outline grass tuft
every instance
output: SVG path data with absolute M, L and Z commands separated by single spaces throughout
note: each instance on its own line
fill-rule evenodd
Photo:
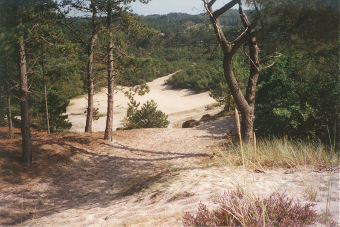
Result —
M 313 165 L 317 166 L 319 165 L 334 166 L 338 165 L 339 154 L 332 152 L 324 145 L 320 143 L 315 143 L 289 140 L 288 138 L 272 138 L 274 139 L 259 140 L 255 143 L 250 145 L 244 144 L 241 150 L 239 146 L 236 146 L 232 144 L 229 149 L 225 149 L 221 150 L 219 156 L 224 158 L 219 160 L 231 166 L 235 166 L 244 165 L 251 168 L 274 167 L 283 167 L 290 168 L 304 165 Z

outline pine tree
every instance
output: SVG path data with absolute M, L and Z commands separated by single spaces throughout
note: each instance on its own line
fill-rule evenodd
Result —
M 34 37 L 40 22 L 44 20 L 44 12 L 45 12 L 55 7 L 55 4 L 49 0 L 42 1 L 32 0 L 29 1 L 25 0 L 17 0 L 13 1 L 5 0 L 0 1 L 1 30 L 2 35 L 0 40 L 2 48 L 5 50 L 11 50 L 17 53 L 16 61 L 19 66 L 20 84 L 21 119 L 21 129 L 23 149 L 22 154 L 23 162 L 26 164 L 31 164 L 32 160 L 31 130 L 30 119 L 29 91 L 28 80 L 26 44 L 30 41 L 30 38 Z

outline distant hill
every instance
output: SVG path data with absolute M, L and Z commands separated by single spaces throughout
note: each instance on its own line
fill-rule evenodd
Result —
M 179 24 L 184 24 L 188 22 L 198 23 L 202 23 L 208 19 L 207 14 L 192 15 L 184 13 L 168 13 L 170 14 L 163 15 L 153 14 L 155 15 L 142 16 L 138 16 L 139 20 L 140 20 L 149 25 L 150 27 L 161 30 L 163 26 L 169 26 Z M 238 10 L 235 9 L 231 9 L 226 12 L 221 16 L 219 18 L 220 22 L 222 26 L 236 26 L 238 23 L 239 17 Z M 252 11 L 246 9 L 246 14 L 248 14 Z

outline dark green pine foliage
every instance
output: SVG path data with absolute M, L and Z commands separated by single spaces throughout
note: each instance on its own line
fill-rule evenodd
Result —
M 339 70 L 338 66 L 339 58 L 339 1 L 327 0 L 313 0 L 309 1 L 299 0 L 257 0 L 256 2 L 261 12 L 252 14 L 260 19 L 261 29 L 260 35 L 263 43 L 267 45 L 263 48 L 262 55 L 277 51 L 284 54 L 281 58 L 277 58 L 274 66 L 270 69 L 263 70 L 260 75 L 258 94 L 256 98 L 257 107 L 256 112 L 256 122 L 257 132 L 262 135 L 274 135 L 281 136 L 286 135 L 297 138 L 320 140 L 325 143 L 339 148 Z M 248 3 L 253 4 L 253 0 Z
M 125 124 L 125 129 L 151 128 L 166 128 L 169 124 L 170 123 L 167 119 L 167 115 L 161 111 L 156 109 L 158 107 L 157 103 L 152 100 L 147 102 L 142 105 L 140 109 L 138 109 L 140 103 L 136 103 L 134 100 L 130 100 L 129 107 L 127 111 L 127 115 L 125 119 L 127 122 L 127 124 Z
M 340 111 L 339 94 L 339 70 L 336 63 L 339 62 L 338 48 L 330 47 L 313 54 L 291 57 L 283 56 L 277 60 L 274 67 L 262 73 L 259 83 L 259 87 L 256 100 L 257 104 L 256 111 L 256 120 L 255 122 L 258 134 L 264 136 L 272 135 L 279 136 L 287 135 L 294 138 L 302 138 L 307 139 L 320 140 L 325 143 L 334 146 L 334 143 L 339 144 L 339 134 L 340 130 L 339 125 L 340 120 L 339 115 Z
M 0 4 L 2 21 L 0 42 L 8 57 L 6 58 L 9 64 L 8 71 L 9 78 L 13 83 L 13 87 L 20 81 L 17 70 L 16 47 L 18 41 L 22 37 L 25 41 L 27 64 L 27 74 L 29 89 L 30 125 L 38 129 L 46 129 L 46 117 L 44 99 L 44 94 L 42 66 L 42 58 L 44 59 L 48 101 L 50 112 L 49 114 L 52 131 L 57 131 L 70 128 L 71 124 L 66 120 L 67 116 L 63 115 L 69 102 L 69 99 L 83 93 L 83 80 L 78 60 L 80 55 L 77 46 L 69 42 L 60 29 L 57 23 L 61 15 L 57 14 L 57 5 L 52 1 L 22 1 L 23 7 L 20 12 L 24 15 L 23 26 L 17 26 L 14 16 L 19 10 L 17 6 L 22 2 L 6 1 L 1 0 Z M 12 102 L 14 114 L 19 115 L 16 112 L 18 100 L 13 98 Z M 42 42 L 44 46 L 44 56 L 41 55 L 42 50 L 41 48 Z M 13 89 L 10 91 L 16 96 L 17 91 Z
M 295 54 L 301 54 L 301 51 L 314 52 L 319 48 L 325 48 L 329 45 L 338 45 L 339 37 L 339 22 L 340 16 L 339 12 L 340 6 L 340 2 L 335 0 L 255 0 L 257 1 L 247 0 L 251 6 L 255 1 L 260 10 L 260 14 L 254 13 L 253 16 L 261 18 L 262 42 L 265 42 L 268 48 L 282 50 Z
M 20 84 L 21 121 L 22 146 L 23 148 L 22 156 L 24 164 L 31 164 L 32 160 L 32 155 L 30 123 L 30 103 L 29 94 L 31 93 L 28 78 L 30 71 L 29 65 L 30 59 L 27 54 L 28 50 L 28 43 L 37 36 L 37 31 L 41 22 L 44 21 L 44 14 L 55 7 L 54 1 L 25 1 L 21 0 L 13 1 L 2 0 L 0 3 L 1 27 L 0 26 L 1 31 L 0 44 L 2 50 L 9 52 L 13 52 L 14 57 L 13 61 L 19 66 L 19 71 L 20 79 L 16 81 Z

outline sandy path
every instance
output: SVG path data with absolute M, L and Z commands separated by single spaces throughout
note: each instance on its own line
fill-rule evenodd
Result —
M 184 211 L 196 212 L 200 201 L 212 208 L 216 207 L 213 200 L 223 195 L 224 191 L 240 187 L 248 193 L 260 196 L 267 196 L 274 192 L 285 192 L 287 196 L 303 204 L 309 202 L 306 189 L 314 187 L 317 192 L 315 207 L 320 217 L 317 221 L 322 222 L 329 201 L 329 218 L 339 223 L 339 170 L 332 172 L 314 172 L 313 167 L 303 166 L 291 171 L 279 168 L 264 169 L 264 173 L 259 173 L 250 168 L 244 172 L 242 168 L 219 164 L 229 162 L 217 154 L 211 159 L 211 154 L 220 152 L 220 142 L 226 140 L 226 136 L 235 126 L 235 118 L 230 116 L 189 129 L 174 128 L 164 129 L 148 129 L 117 131 L 113 133 L 113 141 L 105 141 L 101 132 L 77 134 L 70 133 L 47 135 L 43 133 L 33 133 L 33 165 L 28 168 L 18 162 L 21 153 L 20 138 L 18 133 L 14 139 L 0 139 L 1 168 L 0 181 L 0 225 L 16 224 L 20 226 L 131 226 L 181 226 Z M 314 226 L 326 226 L 317 222 Z
M 206 92 L 197 94 L 193 91 L 186 89 L 172 89 L 171 86 L 164 83 L 172 74 L 159 78 L 151 82 L 147 83 L 150 88 L 150 92 L 143 96 L 136 96 L 135 99 L 142 104 L 149 100 L 154 100 L 158 105 L 158 109 L 162 111 L 168 115 L 168 119 L 170 122 L 169 128 L 176 127 L 188 118 L 199 120 L 201 116 L 208 113 L 211 114 L 215 114 L 221 110 L 221 108 L 216 108 L 212 110 L 207 110 L 205 107 L 217 102 L 209 96 L 209 92 Z M 73 125 L 70 131 L 79 132 L 84 132 L 86 120 L 86 116 L 84 113 L 87 107 L 87 97 L 72 99 L 66 113 L 69 115 L 69 120 Z M 123 91 L 119 91 L 115 94 L 114 113 L 114 123 L 113 127 L 114 129 L 122 126 L 128 105 L 129 100 L 125 97 Z M 99 108 L 99 114 L 107 114 L 107 88 L 103 88 L 99 93 L 95 94 L 94 99 L 94 108 Z M 106 115 L 98 120 L 93 122 L 93 132 L 105 131 Z M 123 87 L 119 87 L 118 91 Z
M 339 201 L 340 190 L 339 183 L 340 175 L 339 170 L 332 172 L 315 172 L 313 167 L 302 166 L 295 169 L 269 168 L 260 173 L 251 168 L 244 170 L 238 167 L 228 166 L 228 161 L 223 158 L 221 142 L 226 142 L 230 133 L 235 130 L 235 120 L 232 115 L 221 119 L 205 123 L 195 128 L 186 129 L 178 128 L 129 130 L 113 132 L 113 141 L 103 141 L 103 133 L 57 133 L 49 136 L 44 133 L 34 132 L 32 137 L 33 143 L 33 164 L 29 167 L 20 164 L 21 148 L 21 138 L 17 129 L 15 139 L 6 139 L 3 132 L 0 137 L 0 225 L 37 226 L 157 226 L 181 226 L 184 212 L 196 212 L 200 201 L 210 208 L 216 207 L 213 201 L 228 190 L 241 188 L 251 195 L 267 196 L 274 192 L 285 193 L 290 198 L 303 204 L 310 202 L 306 190 L 313 188 L 317 193 L 314 210 L 321 216 L 313 226 L 327 226 L 322 224 L 328 204 L 329 219 L 338 223 L 331 226 L 339 226 Z M 168 114 L 173 126 L 175 121 L 180 121 L 188 117 L 199 117 L 206 113 L 204 106 L 214 102 L 207 93 L 195 94 L 187 90 L 172 90 L 163 83 L 166 76 L 150 83 L 151 93 L 139 99 L 143 102 L 152 98 L 159 104 L 159 108 Z M 83 131 L 86 116 L 82 114 L 86 107 L 86 98 L 71 101 L 75 103 L 68 108 L 68 113 L 79 114 L 70 116 L 74 126 L 73 131 Z M 120 125 L 125 113 L 127 99 L 118 93 L 116 97 L 116 126 Z M 95 96 L 95 107 L 99 107 L 101 113 L 106 112 L 106 95 L 104 90 Z M 101 119 L 94 124 L 95 130 L 104 131 L 106 117 L 102 117 L 104 124 L 100 123 Z

